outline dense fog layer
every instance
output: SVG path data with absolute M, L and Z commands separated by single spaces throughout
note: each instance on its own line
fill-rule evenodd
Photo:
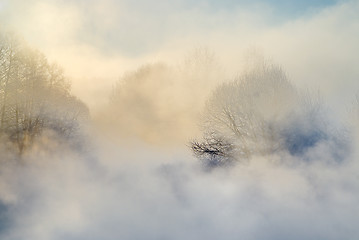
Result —
M 0 36 L 0 239 L 8 240 L 187 239 L 316 239 L 357 239 L 359 235 L 359 163 L 358 159 L 359 115 L 357 53 L 358 1 L 346 1 L 329 4 L 325 7 L 299 8 L 293 20 L 284 14 L 275 18 L 278 9 L 271 12 L 267 4 L 234 6 L 213 10 L 213 3 L 193 6 L 189 1 L 177 1 L 174 6 L 159 2 L 165 18 L 156 16 L 153 5 L 144 3 L 139 7 L 126 1 L 107 1 L 103 4 L 94 3 L 84 12 L 85 0 L 66 5 L 64 0 L 0 1 L 0 20 L 8 19 Z M 124 32 L 132 23 L 137 27 L 124 38 Z M 14 12 L 22 13 L 23 18 L 15 18 Z M 9 33 L 8 29 L 15 29 L 19 34 Z M 263 46 L 263 52 L 253 45 Z M 56 19 L 64 19 L 66 26 Z M 163 29 L 155 28 L 161 22 Z M 53 63 L 56 59 L 63 67 Z M 132 22 L 140 16 L 141 21 Z
M 326 163 L 327 152 L 318 150 L 316 154 L 321 160 L 307 163 L 295 158 L 286 158 L 292 161 L 284 165 L 260 156 L 251 158 L 248 163 L 225 168 L 216 168 L 209 171 L 201 164 L 183 149 L 165 153 L 147 146 L 123 147 L 107 142 L 102 142 L 101 150 L 97 150 L 97 157 L 80 155 L 58 146 L 59 151 L 46 154 L 39 152 L 25 159 L 25 163 L 19 164 L 13 161 L 3 162 L 1 170 L 1 239 L 181 239 L 196 239 L 200 238 L 215 239 L 337 239 L 341 238 L 355 239 L 358 234 L 356 223 L 358 219 L 358 166 L 356 155 L 341 164 Z M 272 159 L 281 157 L 272 155 Z
M 332 117 L 336 114 L 310 94 L 300 94 L 301 89 L 296 89 L 274 66 L 263 72 L 261 68 L 254 68 L 257 78 L 248 73 L 238 80 L 221 83 L 196 109 L 198 116 L 186 115 L 198 129 L 187 131 L 174 114 L 179 111 L 177 89 L 161 82 L 171 76 L 164 65 L 149 65 L 125 76 L 127 82 L 117 87 L 108 106 L 83 128 L 78 146 L 50 129 L 35 137 L 27 150 L 19 153 L 3 144 L 11 140 L 2 140 L 0 179 L 1 221 L 1 239 L 203 239 L 340 239 L 355 239 L 359 233 L 355 223 L 359 220 L 358 170 L 357 151 L 357 105 L 340 121 Z M 248 133 L 254 147 L 246 157 L 237 150 L 231 164 L 217 165 L 206 164 L 212 160 L 210 155 L 196 159 L 190 149 L 190 139 L 200 139 L 201 123 L 204 119 L 206 131 L 216 127 L 216 122 L 208 123 L 212 116 L 205 112 L 206 107 L 212 115 L 222 106 L 221 100 L 228 104 L 229 99 L 235 116 L 249 117 L 249 112 L 254 114 L 250 125 L 243 125 L 245 131 L 258 133 L 263 139 L 256 140 Z M 283 134 L 290 134 L 288 138 L 273 138 L 271 143 L 262 133 L 264 128 L 263 121 L 281 124 L 282 128 L 273 128 Z M 231 128 L 225 130 L 223 125 L 220 132 L 234 141 L 241 148 L 245 142 L 231 138 Z M 125 94 L 126 89 L 132 89 L 135 99 Z M 294 120 L 283 113 L 298 113 Z M 192 109 L 193 104 L 189 102 L 181 109 Z M 246 77 L 251 76 L 251 84 L 245 82 Z M 174 138 L 177 129 L 182 136 Z M 142 88 L 142 84 L 147 84 L 149 88 Z M 155 88 L 154 92 L 143 90 Z

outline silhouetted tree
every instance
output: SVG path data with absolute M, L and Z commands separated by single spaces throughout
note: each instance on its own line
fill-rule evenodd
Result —
M 204 141 L 201 142 L 197 141 L 191 141 L 191 148 L 196 157 L 202 160 L 204 164 L 208 167 L 213 167 L 227 165 L 231 163 L 233 159 L 233 155 L 234 145 L 228 141 L 224 139 L 219 137 L 212 136 L 210 137 L 204 137 Z

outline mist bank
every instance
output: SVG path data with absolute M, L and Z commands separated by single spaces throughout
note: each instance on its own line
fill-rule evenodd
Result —
M 341 116 L 325 97 L 322 102 L 315 95 L 300 88 L 276 65 L 264 69 L 266 60 L 256 56 L 247 64 L 248 68 L 238 70 L 239 76 L 228 76 L 213 52 L 199 48 L 178 64 L 167 62 L 146 64 L 123 75 L 114 87 L 113 93 L 105 98 L 109 101 L 84 122 L 71 115 L 77 106 L 87 110 L 85 105 L 71 94 L 68 88 L 55 88 L 64 94 L 57 95 L 49 90 L 50 65 L 42 55 L 29 50 L 17 55 L 17 64 L 10 68 L 8 58 L 4 58 L 3 72 L 12 74 L 11 94 L 6 95 L 6 78 L 1 78 L 1 97 L 10 96 L 6 106 L 6 128 L 14 131 L 16 136 L 25 136 L 30 133 L 35 133 L 27 150 L 20 153 L 8 145 L 19 143 L 4 133 L 0 146 L 0 237 L 5 240 L 26 239 L 80 240 L 85 239 L 238 239 L 355 239 L 359 234 L 356 224 L 359 216 L 358 172 L 359 168 L 357 150 L 359 135 L 358 103 L 346 103 L 350 110 Z M 193 156 L 190 147 L 190 141 L 209 130 L 233 141 L 238 150 L 231 153 L 237 159 L 232 163 L 208 168 L 206 162 Z M 68 115 L 81 130 L 75 134 L 76 144 L 68 136 L 57 133 L 72 128 L 65 124 Z M 230 124 L 212 113 L 227 113 L 230 109 Z M 52 120 L 37 132 L 30 123 L 47 123 L 48 116 Z M 229 126 L 243 134 L 239 141 Z M 63 83 L 63 75 L 56 74 L 58 83 Z M 30 101 L 33 108 L 32 113 L 25 110 Z M 242 155 L 244 147 L 249 154 Z M 55 114 L 47 109 L 60 111 Z
M 32 149 L 18 161 L 16 155 L 4 155 L 5 151 L 1 152 L 2 166 L 0 170 L 1 227 L 0 236 L 4 240 L 23 239 L 52 239 L 56 240 L 81 239 L 184 239 L 236 239 L 240 238 L 253 239 L 355 239 L 359 233 L 357 229 L 359 195 L 357 194 L 359 171 L 356 132 L 358 120 L 353 110 L 354 115 L 349 122 L 342 121 L 338 126 L 345 125 L 353 135 L 350 139 L 353 147 L 342 161 L 332 161 L 327 147 L 340 147 L 335 145 L 326 145 L 326 141 L 314 144 L 309 162 L 305 155 L 285 154 L 275 151 L 265 155 L 255 154 L 235 164 L 208 169 L 192 155 L 186 141 L 173 138 L 151 129 L 161 137 L 161 141 L 143 134 L 131 125 L 122 126 L 123 122 L 112 121 L 107 127 L 119 125 L 118 129 L 108 132 L 99 129 L 89 131 L 87 140 L 90 145 L 85 152 L 72 147 L 55 137 L 43 135 L 46 140 Z M 158 109 L 173 111 L 171 101 L 162 101 L 161 84 L 157 76 L 168 76 L 168 68 L 161 65 L 150 65 L 128 75 L 128 85 L 118 85 L 119 91 L 139 88 L 135 100 L 143 95 L 149 104 L 154 97 L 154 108 L 143 106 L 131 108 L 120 105 L 117 113 L 128 114 L 134 119 L 140 108 L 146 109 L 143 118 L 156 116 Z M 274 103 L 266 98 L 254 98 L 256 104 L 268 106 Z M 332 122 L 329 114 L 324 114 L 325 110 L 316 112 L 324 122 Z M 267 119 L 272 119 L 276 108 L 264 107 Z M 140 84 L 154 85 L 155 91 L 144 91 Z M 133 99 L 121 92 L 120 99 L 127 104 Z M 293 94 L 285 95 L 283 102 L 292 102 Z M 268 86 L 253 84 L 265 93 Z M 292 123 L 290 118 L 282 118 L 280 124 Z M 168 118 L 155 118 L 159 125 Z M 157 106 L 156 97 L 160 98 L 162 105 Z M 241 102 L 248 102 L 245 94 Z M 178 126 L 166 130 L 174 132 Z M 110 108 L 110 113 L 115 114 L 114 110 Z
M 291 164 L 279 164 L 269 160 L 265 157 L 253 157 L 245 164 L 238 164 L 228 168 L 217 168 L 211 171 L 204 171 L 203 166 L 185 150 L 167 153 L 147 146 L 138 146 L 133 148 L 123 147 L 111 142 L 102 142 L 103 146 L 97 153 L 95 162 L 89 158 L 72 152 L 65 148 L 60 148 L 48 155 L 36 154 L 26 159 L 26 164 L 16 165 L 12 162 L 2 163 L 1 174 L 1 239 L 111 239 L 115 238 L 130 239 L 136 238 L 157 239 L 162 238 L 181 239 L 185 238 L 232 239 L 244 238 L 249 239 L 336 239 L 340 238 L 355 239 L 358 234 L 356 223 L 358 219 L 358 171 L 357 154 L 351 160 L 337 165 L 328 164 L 322 161 L 308 162 L 293 160 Z

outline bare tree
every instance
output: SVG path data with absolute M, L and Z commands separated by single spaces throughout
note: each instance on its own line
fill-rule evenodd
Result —
M 191 148 L 196 156 L 202 158 L 207 155 L 207 161 L 211 163 L 213 158 L 220 158 L 219 162 L 238 161 L 248 159 L 254 155 L 268 155 L 284 151 L 292 155 L 303 155 L 309 149 L 321 141 L 337 141 L 329 129 L 327 121 L 324 117 L 323 108 L 317 99 L 298 91 L 289 81 L 281 68 L 268 62 L 262 62 L 253 69 L 231 82 L 225 83 L 216 88 L 207 102 L 204 113 L 202 124 L 203 140 L 191 142 Z
M 88 111 L 85 105 L 70 94 L 70 86 L 63 74 L 63 71 L 55 65 L 50 65 L 44 55 L 37 51 L 32 49 L 16 36 L 9 34 L 0 34 L 0 124 L 0 134 L 6 136 L 10 141 L 16 145 L 20 154 L 30 147 L 35 139 L 42 134 L 45 129 L 50 129 L 63 137 L 69 137 L 76 132 L 80 118 L 88 115 Z
M 204 137 L 204 141 L 200 142 L 195 140 L 191 142 L 191 148 L 196 157 L 203 161 L 204 164 L 208 167 L 224 166 L 225 165 L 231 164 L 234 156 L 233 152 L 234 148 L 233 144 L 225 139 L 220 137 L 211 136 L 209 137 Z

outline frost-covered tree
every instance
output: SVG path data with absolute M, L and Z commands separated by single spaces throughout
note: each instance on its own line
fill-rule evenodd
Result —
M 277 153 L 287 153 L 293 156 L 305 158 L 308 151 L 323 141 L 341 143 L 330 128 L 329 122 L 325 117 L 325 112 L 320 101 L 309 94 L 300 92 L 291 84 L 283 70 L 275 65 L 267 62 L 263 62 L 233 81 L 223 84 L 216 88 L 207 102 L 203 116 L 202 126 L 203 141 L 192 141 L 191 146 L 193 153 L 210 166 L 225 165 L 234 161 L 249 160 L 253 155 L 267 156 Z

